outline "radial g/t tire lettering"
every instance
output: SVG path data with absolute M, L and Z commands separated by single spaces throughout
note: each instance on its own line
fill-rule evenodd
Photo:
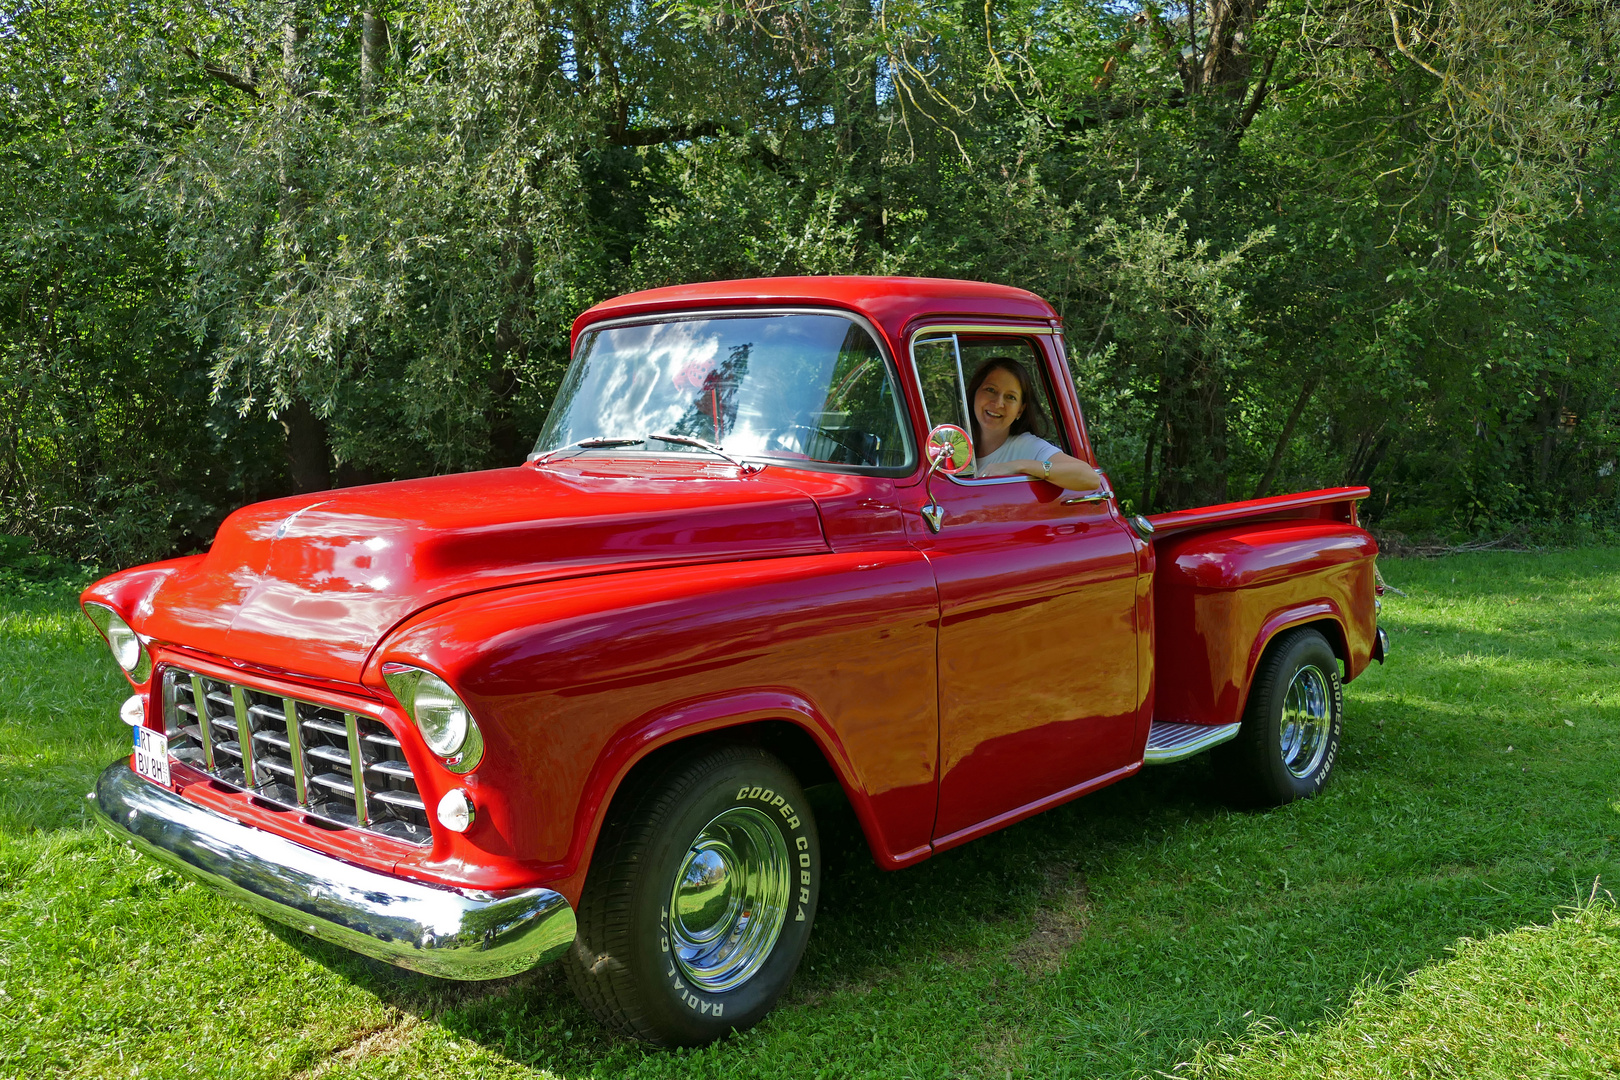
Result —
M 1230 799 L 1242 806 L 1275 806 L 1316 795 L 1330 778 L 1338 757 L 1342 727 L 1343 699 L 1338 660 L 1327 640 L 1315 629 L 1301 628 L 1281 633 L 1268 646 L 1256 669 L 1238 737 L 1216 748 L 1211 758 Z
M 730 746 L 703 750 L 671 762 L 604 825 L 577 911 L 577 938 L 564 963 L 570 983 L 585 1007 L 605 1025 L 622 1034 L 664 1046 L 696 1046 L 754 1025 L 769 1012 L 796 970 L 813 923 L 819 894 L 822 854 L 814 821 L 796 778 L 776 757 L 754 747 Z

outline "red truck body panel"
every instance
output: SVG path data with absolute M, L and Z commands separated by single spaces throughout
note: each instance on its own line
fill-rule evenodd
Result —
M 1364 598 L 1373 596 L 1373 560 L 1377 547 L 1366 532 L 1347 523 L 1318 519 L 1243 522 L 1206 532 L 1185 533 L 1158 543 L 1159 572 L 1155 584 L 1155 620 L 1161 665 L 1171 665 L 1176 677 L 1161 680 L 1155 707 L 1158 718 L 1174 722 L 1217 725 L 1240 721 L 1250 679 L 1266 644 L 1281 630 L 1310 623 L 1330 624 L 1329 640 L 1344 663 L 1346 682 L 1364 670 L 1371 656 L 1376 633 L 1374 613 Z

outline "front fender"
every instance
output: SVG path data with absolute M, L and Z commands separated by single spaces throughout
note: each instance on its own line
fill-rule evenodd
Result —
M 908 551 L 833 554 L 634 572 L 494 591 L 434 607 L 398 628 L 372 655 L 364 680 L 382 695 L 381 664 L 404 662 L 436 670 L 463 696 L 485 734 L 485 760 L 466 777 L 486 832 L 475 840 L 492 856 L 520 861 L 538 881 L 580 880 L 604 810 L 624 777 L 645 755 L 693 734 L 761 720 L 782 720 L 806 730 L 838 775 L 882 864 L 899 865 L 925 855 L 934 814 L 937 733 L 935 653 L 937 601 L 932 574 L 919 553 Z

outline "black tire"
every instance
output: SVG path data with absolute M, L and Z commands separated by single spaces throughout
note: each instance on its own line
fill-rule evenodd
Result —
M 1257 666 L 1238 737 L 1214 750 L 1213 763 L 1231 801 L 1247 806 L 1276 806 L 1316 795 L 1329 780 L 1338 758 L 1342 731 L 1343 696 L 1338 659 L 1324 636 L 1312 628 L 1286 631 L 1271 642 Z
M 818 901 L 822 859 L 815 822 L 797 779 L 776 757 L 754 747 L 727 746 L 701 751 L 672 761 L 605 823 L 577 909 L 577 937 L 564 962 L 569 982 L 583 1004 L 603 1024 L 621 1034 L 665 1046 L 699 1046 L 755 1024 L 769 1012 L 795 973 L 810 933 Z M 677 894 L 677 875 L 682 875 L 688 886 Z M 769 933 L 779 906 L 779 931 Z M 751 875 L 738 871 L 744 862 L 756 869 Z

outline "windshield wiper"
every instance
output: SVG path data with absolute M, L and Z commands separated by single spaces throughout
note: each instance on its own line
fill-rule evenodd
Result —
M 675 434 L 652 434 L 651 439 L 699 448 L 714 454 L 735 465 L 745 474 L 761 471 L 765 466 L 745 462 L 729 454 L 719 446 L 691 436 Z
M 545 463 L 552 458 L 569 450 L 580 449 L 584 450 L 621 447 L 641 444 L 647 440 L 640 438 L 612 437 L 598 436 L 579 440 L 558 448 L 529 458 L 529 463 L 537 465 Z

